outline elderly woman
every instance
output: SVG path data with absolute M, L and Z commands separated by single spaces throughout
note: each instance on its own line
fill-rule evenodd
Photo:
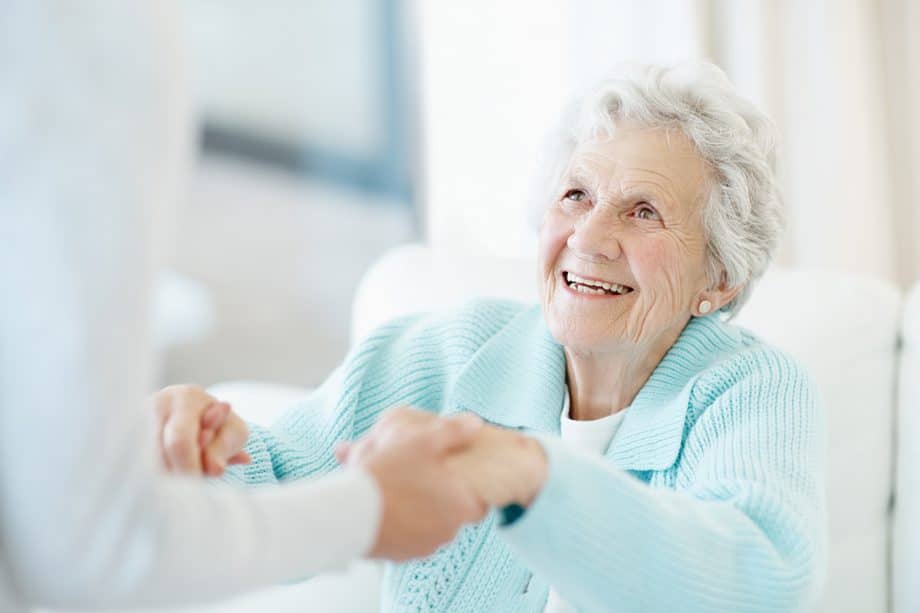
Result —
M 363 436 L 389 407 L 406 405 L 441 415 L 471 410 L 489 422 L 477 442 L 457 455 L 456 473 L 502 511 L 466 528 L 431 557 L 387 567 L 384 589 L 386 609 L 419 611 L 786 611 L 804 609 L 818 590 L 823 569 L 823 424 L 815 387 L 803 369 L 787 355 L 727 322 L 742 306 L 776 250 L 782 223 L 773 167 L 773 132 L 765 116 L 736 94 L 721 70 L 700 64 L 669 68 L 653 67 L 605 83 L 573 115 L 545 203 L 539 250 L 540 307 L 497 301 L 475 301 L 452 313 L 404 318 L 384 326 L 364 341 L 320 388 L 270 430 L 254 428 L 246 449 L 254 462 L 231 476 L 252 484 L 290 480 L 335 470 L 335 445 Z

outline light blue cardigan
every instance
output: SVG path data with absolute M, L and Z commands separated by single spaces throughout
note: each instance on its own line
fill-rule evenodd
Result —
M 549 458 L 549 477 L 537 499 L 521 517 L 505 527 L 495 513 L 480 525 L 465 527 L 454 541 L 426 559 L 388 566 L 384 580 L 383 610 L 402 611 L 541 612 L 551 584 L 565 600 L 583 611 L 719 611 L 790 611 L 804 609 L 820 587 L 824 564 L 823 420 L 815 388 L 807 374 L 792 358 L 713 316 L 693 319 L 635 398 L 605 457 L 592 457 L 566 448 L 557 438 L 564 392 L 565 360 L 561 347 L 551 338 L 538 308 L 500 301 L 475 301 L 449 314 L 403 318 L 382 327 L 360 345 L 317 391 L 291 410 L 269 430 L 254 427 L 248 448 L 254 463 L 234 470 L 229 478 L 252 484 L 271 483 L 327 473 L 338 468 L 332 452 L 335 442 L 364 435 L 385 409 L 401 403 L 445 414 L 471 410 L 494 423 L 538 432 Z

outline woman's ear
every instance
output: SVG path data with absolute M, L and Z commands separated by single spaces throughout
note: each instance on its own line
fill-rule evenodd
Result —
M 703 316 L 709 313 L 716 312 L 734 299 L 743 288 L 743 284 L 732 287 L 728 285 L 727 275 L 723 272 L 718 287 L 708 289 L 701 293 L 697 300 L 696 304 L 692 306 L 692 311 L 695 316 Z

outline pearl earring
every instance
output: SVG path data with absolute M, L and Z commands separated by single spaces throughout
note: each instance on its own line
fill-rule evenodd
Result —
M 711 303 L 707 300 L 702 300 L 699 305 L 699 309 L 700 313 L 705 315 L 710 311 L 712 307 Z

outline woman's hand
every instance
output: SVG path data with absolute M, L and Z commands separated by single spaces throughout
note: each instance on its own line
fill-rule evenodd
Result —
M 469 446 L 451 455 L 447 460 L 450 468 L 474 490 L 482 501 L 492 507 L 503 507 L 513 503 L 528 507 L 542 488 L 547 476 L 547 460 L 542 447 L 536 440 L 514 431 L 487 425 L 482 428 Z
M 445 459 L 446 468 L 461 483 L 471 490 L 482 503 L 488 506 L 499 507 L 514 503 L 528 507 L 541 489 L 547 477 L 547 460 L 542 447 L 536 440 L 514 431 L 484 424 L 465 445 L 452 449 Z M 347 462 L 382 445 L 385 435 L 398 439 L 407 438 L 413 433 L 447 419 L 428 412 L 406 409 L 398 409 L 399 419 L 393 419 L 375 428 L 359 442 L 342 444 L 337 453 L 341 462 Z
M 489 508 L 462 478 L 456 476 L 446 462 L 452 453 L 469 445 L 482 427 L 481 419 L 471 414 L 440 418 L 430 413 L 409 408 L 395 408 L 384 414 L 369 434 L 358 443 L 341 443 L 336 450 L 337 459 L 342 463 L 359 466 L 367 470 L 377 483 L 382 495 L 382 513 L 377 535 L 369 556 L 399 561 L 429 555 L 439 546 L 453 539 L 461 525 L 482 521 Z
M 165 468 L 169 471 L 184 474 L 196 475 L 221 476 L 228 465 L 247 464 L 252 460 L 243 450 L 249 434 L 248 428 L 243 420 L 233 413 L 229 404 L 221 402 L 196 385 L 176 385 L 162 389 L 151 397 L 153 407 L 157 445 Z

